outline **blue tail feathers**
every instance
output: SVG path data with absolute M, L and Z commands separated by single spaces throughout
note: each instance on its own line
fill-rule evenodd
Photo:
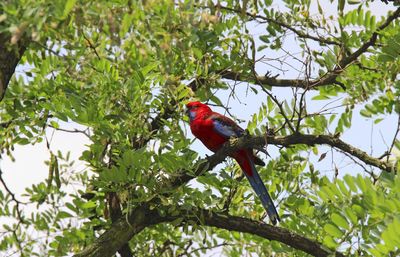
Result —
M 277 221 L 280 221 L 279 215 L 269 194 L 256 168 L 253 161 L 249 158 L 252 165 L 252 171 L 253 171 L 251 176 L 249 175 L 244 172 L 252 187 L 260 199 L 269 217 L 274 225 L 276 225 Z

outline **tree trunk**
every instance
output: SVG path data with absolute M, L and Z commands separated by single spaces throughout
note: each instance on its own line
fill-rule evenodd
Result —
M 0 102 L 4 96 L 9 82 L 14 72 L 17 65 L 26 49 L 27 41 L 22 38 L 12 46 L 11 41 L 11 35 L 5 33 L 1 33 L 0 36 Z

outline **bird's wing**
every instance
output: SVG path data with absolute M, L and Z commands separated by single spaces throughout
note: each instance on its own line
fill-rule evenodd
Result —
M 222 136 L 227 138 L 232 137 L 239 137 L 243 135 L 244 131 L 241 127 L 237 125 L 234 121 L 227 117 L 217 113 L 214 113 L 208 117 L 213 121 L 214 129 L 214 131 L 221 135 Z

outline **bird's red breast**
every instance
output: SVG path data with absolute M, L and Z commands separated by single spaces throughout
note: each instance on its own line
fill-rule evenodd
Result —
M 224 137 L 215 132 L 214 127 L 213 121 L 209 117 L 214 113 L 205 109 L 199 109 L 196 114 L 196 118 L 191 121 L 190 126 L 192 132 L 195 137 L 202 141 L 205 146 L 212 151 L 215 152 L 221 148 L 223 144 L 228 140 Z

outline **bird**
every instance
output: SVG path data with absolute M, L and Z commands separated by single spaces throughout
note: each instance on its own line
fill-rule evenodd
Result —
M 228 141 L 232 138 L 237 138 L 244 135 L 245 131 L 231 119 L 223 115 L 216 112 L 213 112 L 209 106 L 198 101 L 193 101 L 186 104 L 186 111 L 189 118 L 190 127 L 192 134 L 204 144 L 211 151 L 216 152 Z M 265 166 L 265 164 L 261 159 L 254 154 L 253 149 L 240 149 L 230 155 L 238 163 L 253 189 L 259 198 L 271 221 L 275 226 L 280 219 L 277 211 L 265 185 L 261 179 L 255 165 Z

